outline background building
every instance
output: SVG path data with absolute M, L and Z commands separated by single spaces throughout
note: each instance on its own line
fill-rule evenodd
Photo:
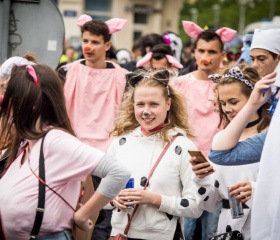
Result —
M 80 43 L 80 29 L 76 25 L 77 18 L 82 14 L 87 14 L 95 18 L 100 19 L 105 21 L 111 18 L 123 18 L 128 20 L 128 23 L 122 31 L 114 34 L 112 37 L 113 46 L 117 49 L 124 48 L 131 49 L 134 41 L 143 35 L 150 33 L 157 33 L 161 34 L 167 31 L 178 32 L 179 26 L 180 12 L 183 6 L 184 0 L 107 0 L 58 0 L 58 6 L 63 16 L 65 27 L 65 38 L 68 44 L 76 46 Z

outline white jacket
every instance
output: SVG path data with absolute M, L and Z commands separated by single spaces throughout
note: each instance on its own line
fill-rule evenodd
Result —
M 189 160 L 190 157 L 187 150 L 196 148 L 194 143 L 184 136 L 178 136 L 169 148 L 158 165 L 151 178 L 148 186 L 146 190 L 155 192 L 161 194 L 162 198 L 160 209 L 150 204 L 141 204 L 138 209 L 135 216 L 132 221 L 128 235 L 131 238 L 171 240 L 175 232 L 178 217 L 190 217 L 197 218 L 201 215 L 202 211 L 198 206 L 195 198 L 194 187 L 191 177 L 192 169 Z M 108 153 L 113 155 L 119 159 L 123 163 L 124 163 L 134 178 L 134 188 L 143 188 L 140 183 L 142 177 L 148 177 L 149 173 L 162 151 L 165 145 L 159 137 L 159 134 L 147 136 L 142 135 L 140 127 L 130 133 L 114 139 L 109 148 Z M 123 233 L 128 220 L 127 213 L 114 209 L 112 217 L 112 231 L 111 236 L 115 236 L 119 233 Z M 169 132 L 171 137 L 183 131 L 176 129 Z M 132 214 L 133 209 L 127 211 Z

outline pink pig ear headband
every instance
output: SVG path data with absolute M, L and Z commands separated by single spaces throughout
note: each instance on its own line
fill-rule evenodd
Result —
M 203 29 L 194 23 L 190 21 L 182 21 L 183 26 L 184 30 L 187 34 L 189 36 L 192 38 L 197 39 L 201 32 L 202 33 L 204 31 Z M 237 33 L 238 32 L 234 30 L 226 27 L 223 27 L 214 32 L 221 38 L 221 40 L 223 43 L 232 41 L 235 36 Z
M 144 57 L 137 62 L 136 67 L 140 67 L 144 65 L 149 62 L 152 58 L 153 54 L 152 52 L 148 52 Z M 172 67 L 181 68 L 183 68 L 183 65 L 176 60 L 173 56 L 169 55 L 165 55 L 165 58 L 166 56 L 168 62 L 170 63 Z
M 126 19 L 114 18 L 111 19 L 105 22 L 109 29 L 109 33 L 111 34 L 115 32 L 117 32 L 123 29 L 124 26 L 126 25 L 127 21 Z M 91 16 L 84 14 L 80 16 L 76 22 L 76 25 L 80 27 L 83 27 L 85 23 L 86 23 L 92 20 Z

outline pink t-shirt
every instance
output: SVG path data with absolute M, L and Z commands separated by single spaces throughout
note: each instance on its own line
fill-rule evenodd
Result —
M 34 144 L 29 155 L 30 162 L 30 166 L 27 159 L 22 165 L 21 162 L 22 155 L 18 156 L 0 181 L 0 212 L 6 238 L 10 240 L 26 240 L 30 238 L 30 234 L 34 223 L 36 209 L 38 202 L 38 180 L 35 175 L 31 172 L 30 168 L 38 175 L 39 156 L 41 143 L 41 139 L 33 143 L 30 140 L 30 145 Z M 82 143 L 78 139 L 63 131 L 59 130 L 52 130 L 46 135 L 43 147 L 45 161 L 45 169 L 46 183 L 61 195 L 75 209 L 79 196 L 81 183 L 94 169 L 104 155 L 101 151 Z M 46 192 L 45 211 L 41 228 L 40 235 L 50 234 L 72 228 L 74 212 L 63 200 L 46 187 Z
M 106 151 L 111 141 L 108 132 L 114 128 L 114 122 L 119 110 L 125 88 L 126 82 L 125 74 L 128 72 L 116 64 L 111 62 L 115 68 L 95 69 L 81 64 L 79 60 L 71 64 L 71 66 L 67 73 L 64 89 L 66 100 L 67 111 L 73 128 L 77 136 L 81 141 L 97 148 L 103 151 Z
M 172 86 L 186 97 L 187 101 L 188 112 L 189 118 L 189 124 L 192 129 L 196 139 L 192 139 L 195 144 L 196 144 L 198 149 L 202 151 L 206 157 L 207 157 L 211 147 L 213 136 L 219 131 L 218 127 L 219 121 L 219 114 L 215 110 L 213 101 L 214 97 L 213 89 L 214 85 L 213 81 L 209 80 L 197 80 L 194 75 L 195 71 L 186 75 L 181 76 L 172 80 L 171 85 Z

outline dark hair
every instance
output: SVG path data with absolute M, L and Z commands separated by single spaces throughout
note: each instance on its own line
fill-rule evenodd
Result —
M 82 35 L 85 31 L 88 31 L 93 34 L 96 35 L 101 36 L 99 35 L 103 36 L 104 40 L 105 43 L 110 41 L 111 37 L 108 26 L 102 21 L 97 19 L 93 19 L 93 20 L 87 22 L 81 27 L 81 31 Z
M 141 55 L 144 56 L 147 52 L 146 53 L 146 48 L 148 47 L 152 48 L 154 46 L 158 44 L 165 43 L 165 42 L 162 36 L 158 34 L 152 33 L 154 34 L 148 34 L 141 37 L 139 41 L 141 46 L 140 51 L 141 49 Z
M 14 146 L 18 146 L 22 138 L 33 140 L 38 139 L 45 135 L 50 130 L 49 125 L 53 128 L 59 128 L 68 132 L 73 135 L 74 135 L 66 110 L 63 88 L 61 81 L 53 69 L 52 69 L 46 65 L 32 65 L 37 75 L 39 86 L 37 87 L 32 76 L 28 72 L 25 66 L 15 66 L 12 70 L 11 74 L 4 97 L 0 112 L 1 125 L 0 136 L 0 141 L 3 146 L 8 141 L 13 146 L 8 162 L 13 161 L 16 155 L 18 149 Z
M 248 98 L 249 98 L 253 90 L 244 83 L 241 81 L 234 78 L 228 77 L 224 77 L 219 80 L 215 88 L 218 90 L 219 87 L 222 86 L 230 84 L 237 83 L 240 85 L 241 92 Z M 256 82 L 260 80 L 262 78 L 261 77 L 257 70 L 244 64 L 243 64 L 238 65 L 238 66 L 242 72 L 245 78 L 254 86 Z M 263 105 L 258 109 L 258 113 L 261 119 L 260 123 L 258 124 L 257 131 L 260 132 L 269 126 L 271 118 L 271 117 L 267 110 L 269 108 L 269 104 L 267 103 Z M 226 127 L 229 123 L 230 122 L 226 115 L 222 110 L 221 103 L 220 105 L 219 100 L 217 103 L 219 115 L 220 115 L 220 120 L 219 127 L 223 125 Z M 227 74 L 231 68 L 227 68 L 223 73 L 223 75 Z
M 197 40 L 196 39 L 194 46 L 196 50 L 197 46 L 197 42 L 201 39 L 207 42 L 213 41 L 217 40 L 219 42 L 220 46 L 220 50 L 223 51 L 224 49 L 224 45 L 220 37 L 215 31 L 211 30 L 206 30 L 202 32 L 201 32 L 198 37 Z
M 152 58 L 157 60 L 161 60 L 161 59 L 165 58 L 166 55 L 170 55 L 173 56 L 173 54 L 172 50 L 170 46 L 166 44 L 157 44 L 159 45 L 155 45 L 151 50 L 152 54 Z
M 272 57 L 275 61 L 276 59 L 278 55 L 279 54 L 273 53 L 275 52 L 268 51 L 272 56 Z

